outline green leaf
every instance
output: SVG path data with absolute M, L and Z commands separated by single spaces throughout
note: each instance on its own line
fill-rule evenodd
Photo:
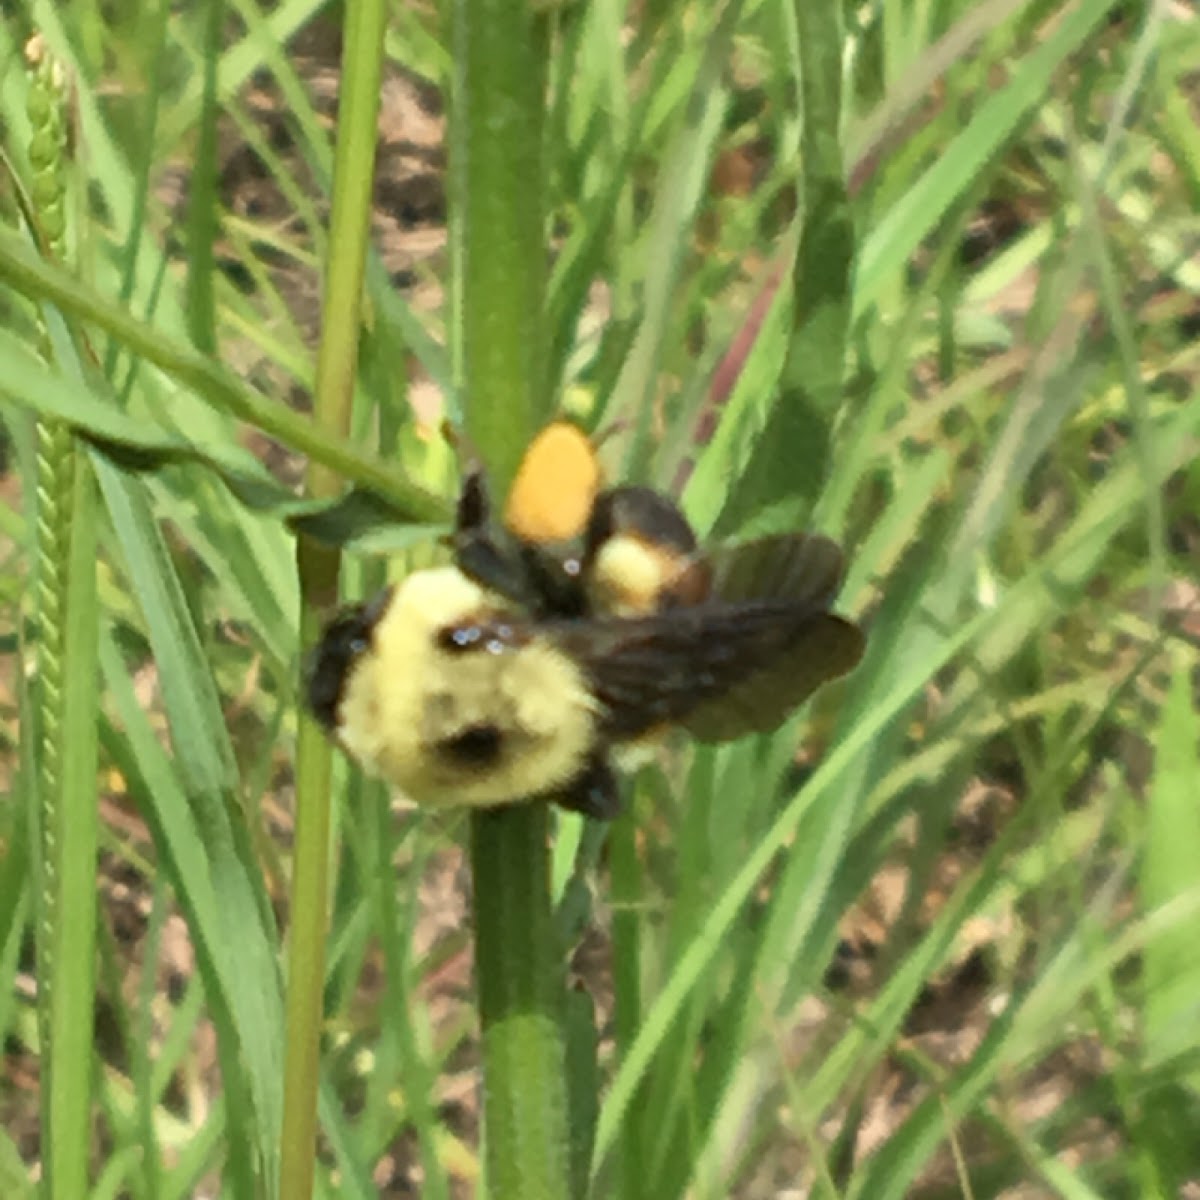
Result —
M 180 775 L 205 859 L 204 876 L 211 891 L 212 953 L 223 979 L 238 1040 L 237 1053 L 222 1059 L 227 1068 L 240 1057 L 245 1061 L 245 1086 L 252 1105 L 249 1128 L 237 1130 L 254 1147 L 254 1173 L 269 1184 L 277 1176 L 278 1133 L 282 1108 L 282 1002 L 270 910 L 237 798 L 236 765 L 217 691 L 172 561 L 141 490 L 113 469 L 99 462 L 98 477 L 149 632 Z
M 1200 723 L 1195 706 L 1192 679 L 1194 665 L 1180 661 L 1176 666 L 1156 734 L 1153 774 L 1148 793 L 1146 850 L 1141 872 L 1141 891 L 1145 909 L 1150 913 L 1200 889 L 1200 810 L 1196 803 L 1200 766 Z M 1197 1049 L 1200 1012 L 1200 944 L 1191 921 L 1182 920 L 1146 945 L 1143 964 L 1144 1036 L 1150 1061 Z M 1200 1087 L 1200 1074 L 1193 1073 L 1192 1087 Z

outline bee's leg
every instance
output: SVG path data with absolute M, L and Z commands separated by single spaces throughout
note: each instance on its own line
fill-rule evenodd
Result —
M 473 469 L 465 475 L 457 507 L 455 527 L 451 542 L 458 568 L 474 581 L 537 615 L 575 617 L 583 614 L 586 602 L 578 558 L 562 559 L 543 547 L 513 542 L 491 525 L 491 505 L 482 469 Z
M 621 808 L 619 779 L 606 756 L 596 755 L 571 783 L 553 798 L 563 808 L 598 820 L 610 820 L 619 815 Z
M 453 542 L 455 563 L 460 571 L 476 583 L 515 604 L 532 611 L 536 608 L 527 578 L 511 555 L 506 554 L 488 535 L 456 535 Z
M 457 567 L 475 582 L 520 605 L 527 606 L 530 600 L 530 589 L 524 570 L 511 551 L 507 552 L 497 541 L 490 524 L 491 508 L 485 477 L 481 469 L 475 468 L 466 473 L 457 506 L 454 532 L 450 540 Z
M 464 477 L 456 510 L 455 534 L 480 533 L 485 532 L 490 521 L 491 505 L 484 473 L 481 467 L 475 466 L 468 470 Z

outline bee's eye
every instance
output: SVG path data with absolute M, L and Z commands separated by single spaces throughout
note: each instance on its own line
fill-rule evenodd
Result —
M 353 657 L 358 657 L 364 654 L 369 647 L 368 639 L 364 636 L 360 635 L 356 635 L 349 640 L 348 647 L 349 654 Z

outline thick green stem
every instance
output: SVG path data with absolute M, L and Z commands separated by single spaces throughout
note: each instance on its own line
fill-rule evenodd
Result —
M 456 127 L 453 181 L 462 229 L 462 331 L 466 378 L 465 420 L 473 441 L 485 457 L 495 489 L 502 491 L 510 482 L 529 438 L 550 407 L 543 380 L 545 265 L 542 128 L 544 118 L 547 44 L 545 20 L 528 0 L 457 0 L 455 7 Z
M 474 871 L 476 964 L 483 1035 L 484 1105 L 488 1195 L 494 1200 L 556 1200 L 567 1196 L 568 1149 L 563 1012 L 562 956 L 552 917 L 549 895 L 548 810 L 540 803 L 479 813 L 472 818 L 472 862 Z
M 529 0 L 456 0 L 453 193 L 462 240 L 462 352 L 467 430 L 487 463 L 495 489 L 502 492 L 511 480 L 527 442 L 549 408 L 544 379 L 544 317 L 545 267 L 542 127 L 545 107 L 547 27 Z M 488 1189 L 493 1200 L 557 1200 L 568 1195 L 568 1148 L 564 1050 L 562 953 L 551 916 L 547 810 L 538 802 L 472 816 L 477 976 L 483 1029 L 484 1107 Z

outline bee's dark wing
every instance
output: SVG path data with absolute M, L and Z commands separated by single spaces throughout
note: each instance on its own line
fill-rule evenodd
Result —
M 772 731 L 823 684 L 852 670 L 862 657 L 864 638 L 858 627 L 841 617 L 825 613 L 814 616 L 801 628 L 785 649 L 773 660 L 730 688 L 727 692 L 699 705 L 680 724 L 701 742 L 723 742 L 751 733 Z
M 728 604 L 774 600 L 786 602 L 815 612 L 827 609 L 836 596 L 842 580 L 843 558 L 839 545 L 824 536 L 799 533 L 786 533 L 746 542 L 721 545 L 707 554 L 712 576 L 712 597 Z
M 644 617 L 556 623 L 547 633 L 583 670 L 601 707 L 600 732 L 607 739 L 618 741 L 635 738 L 662 724 L 680 724 L 706 740 L 725 740 L 775 726 L 818 685 L 855 665 L 861 650 L 861 636 L 853 625 L 806 606 L 776 601 L 739 604 L 708 603 Z
M 809 620 L 798 620 L 782 649 L 721 695 L 703 703 L 680 722 L 699 741 L 716 742 L 774 729 L 821 685 L 852 670 L 862 656 L 864 641 L 861 631 L 853 623 L 827 612 L 841 585 L 844 558 L 838 544 L 821 535 L 786 533 L 719 547 L 709 554 L 714 602 L 726 605 L 777 603 L 809 615 Z

